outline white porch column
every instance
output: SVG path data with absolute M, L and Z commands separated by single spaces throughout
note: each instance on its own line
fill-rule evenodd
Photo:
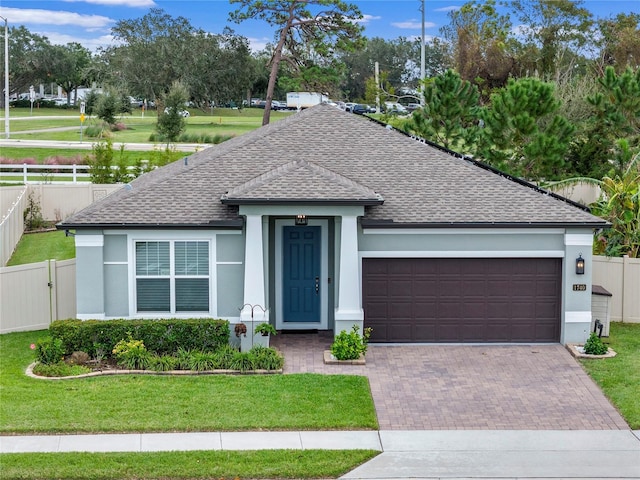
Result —
M 337 304 L 335 312 L 335 324 L 334 333 L 337 334 L 344 330 L 350 330 L 354 324 L 358 325 L 362 332 L 364 314 L 361 303 L 359 263 L 357 233 L 357 216 L 353 215 L 342 216 L 340 243 L 339 286 Z
M 244 297 L 243 301 L 245 305 L 241 311 L 240 316 L 240 321 L 245 322 L 252 322 L 252 305 L 253 307 L 253 320 L 259 323 L 268 322 L 268 312 L 262 312 L 266 309 L 265 294 L 265 280 L 263 246 L 263 232 L 262 215 L 253 214 L 246 215 L 245 230 L 244 291 Z M 247 328 L 251 327 L 253 333 L 253 324 L 247 323 Z

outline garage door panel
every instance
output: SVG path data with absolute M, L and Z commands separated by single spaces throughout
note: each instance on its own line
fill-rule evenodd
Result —
M 388 286 L 388 282 L 385 277 L 385 279 L 371 279 L 367 280 L 366 290 L 370 292 L 370 295 L 375 296 L 385 297 L 389 295 Z
M 394 297 L 399 296 L 405 296 L 411 298 L 412 294 L 412 283 L 410 279 L 405 279 L 401 280 L 393 280 L 389 282 L 388 288 L 390 296 Z
M 363 304 L 365 312 L 365 325 L 374 327 L 373 341 L 422 342 L 559 342 L 560 319 L 561 259 L 449 259 L 419 259 L 363 259 Z

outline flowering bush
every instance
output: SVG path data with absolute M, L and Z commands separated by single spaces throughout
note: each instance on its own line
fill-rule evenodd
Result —
M 146 369 L 149 365 L 152 357 L 145 347 L 142 340 L 133 340 L 130 335 L 128 340 L 120 340 L 115 346 L 112 352 L 116 359 L 118 365 L 128 369 Z

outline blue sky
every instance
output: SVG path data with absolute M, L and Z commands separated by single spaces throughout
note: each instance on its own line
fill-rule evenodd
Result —
M 7 18 L 11 26 L 24 25 L 32 32 L 46 36 L 55 44 L 65 44 L 69 42 L 78 42 L 93 51 L 111 43 L 110 28 L 120 19 L 142 18 L 152 7 L 161 8 L 173 17 L 182 16 L 188 19 L 192 25 L 212 33 L 220 33 L 226 25 L 249 39 L 253 49 L 257 50 L 273 39 L 273 30 L 266 23 L 254 21 L 235 24 L 228 23 L 228 14 L 233 7 L 225 0 L 1 0 L 0 15 Z M 364 17 L 365 35 L 369 37 L 379 36 L 388 39 L 419 36 L 421 32 L 420 0 L 350 0 L 359 7 Z M 425 0 L 426 37 L 439 36 L 439 28 L 448 23 L 447 13 L 463 5 L 466 0 Z M 583 3 L 598 18 L 609 17 L 619 13 L 640 12 L 640 0 L 587 0 Z

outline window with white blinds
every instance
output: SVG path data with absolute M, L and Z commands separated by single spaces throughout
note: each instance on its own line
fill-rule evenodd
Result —
M 205 241 L 135 241 L 136 303 L 138 312 L 165 312 L 169 313 L 192 312 L 209 312 L 210 283 L 209 270 L 209 242 Z

